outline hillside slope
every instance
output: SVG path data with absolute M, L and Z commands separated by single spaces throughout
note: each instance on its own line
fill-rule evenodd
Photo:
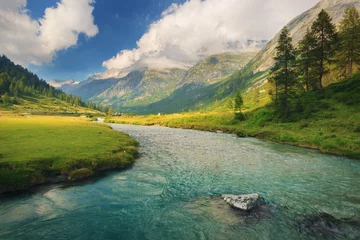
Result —
M 120 81 L 115 85 L 111 87 L 101 94 L 89 100 L 103 104 L 112 105 L 126 112 L 146 113 L 163 112 L 175 112 L 192 109 L 195 102 L 200 107 L 209 100 L 214 99 L 219 93 L 216 92 L 217 88 L 223 86 L 226 82 L 224 82 L 225 77 L 243 68 L 258 51 L 254 50 L 249 52 L 234 54 L 229 53 L 214 55 L 203 60 L 187 71 L 177 69 L 173 69 L 164 71 L 147 70 L 143 73 L 142 80 L 138 79 L 126 81 Z M 226 89 L 222 89 L 219 98 L 221 98 L 229 93 L 229 86 Z
M 230 53 L 224 54 L 219 54 L 208 57 L 201 61 L 193 67 L 189 69 L 184 79 L 180 83 L 177 87 L 177 90 L 187 85 L 192 84 L 199 87 L 211 85 L 222 81 L 222 77 L 226 76 L 240 70 L 256 55 L 258 51 L 254 51 L 246 52 L 239 54 L 234 54 Z
M 337 25 L 340 21 L 346 9 L 354 6 L 360 10 L 360 1 L 356 0 L 322 0 L 316 5 L 312 8 L 296 17 L 285 26 L 289 29 L 290 34 L 293 39 L 293 44 L 297 45 L 301 39 L 305 36 L 307 30 L 315 20 L 320 11 L 323 9 L 328 12 L 332 19 L 333 19 L 333 23 Z M 274 63 L 275 49 L 277 44 L 277 40 L 280 33 L 278 33 L 255 57 L 252 61 L 248 64 L 253 72 L 266 71 L 270 69 Z
M 15 113 L 28 114 L 67 114 L 92 113 L 101 114 L 99 111 L 95 110 L 95 106 L 91 103 L 85 104 L 80 97 L 77 97 L 66 94 L 61 91 L 54 88 L 34 74 L 19 65 L 15 65 L 12 61 L 5 56 L 0 56 L 0 110 L 1 114 L 11 114 Z
M 180 69 L 154 70 L 147 69 L 143 71 L 138 71 L 132 72 L 124 78 L 120 79 L 119 81 L 100 94 L 91 98 L 90 100 L 99 103 L 113 106 L 117 108 L 140 106 L 144 106 L 168 97 L 184 77 L 187 71 Z

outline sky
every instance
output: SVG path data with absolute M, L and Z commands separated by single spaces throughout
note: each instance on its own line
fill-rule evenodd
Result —
M 14 62 L 28 68 L 42 78 L 48 81 L 53 79 L 64 80 L 71 78 L 77 81 L 86 80 L 90 75 L 115 68 L 126 72 L 145 67 L 160 69 L 175 67 L 182 68 L 187 68 L 203 58 L 212 54 L 235 51 L 245 51 L 247 47 L 247 40 L 269 40 L 287 23 L 293 18 L 315 5 L 318 0 L 157 0 L 17 0 L 0 0 L 0 54 L 5 54 Z

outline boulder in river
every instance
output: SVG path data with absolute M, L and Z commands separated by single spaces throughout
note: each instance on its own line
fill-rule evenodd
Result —
M 238 195 L 225 194 L 221 196 L 224 200 L 226 202 L 232 207 L 238 209 L 246 211 L 248 211 L 252 210 L 256 208 L 263 203 L 263 199 L 261 198 L 259 194 L 239 195 Z

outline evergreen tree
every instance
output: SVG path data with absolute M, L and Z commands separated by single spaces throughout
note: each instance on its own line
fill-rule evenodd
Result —
M 2 96 L 2 101 L 5 106 L 11 105 L 10 104 L 10 98 L 7 92 Z
M 278 42 L 278 46 L 276 48 L 275 65 L 271 73 L 271 78 L 275 85 L 275 111 L 279 114 L 286 117 L 289 116 L 291 109 L 290 103 L 295 89 L 296 84 L 295 69 L 294 70 L 295 62 L 295 52 L 294 48 L 292 44 L 292 39 L 287 28 L 286 27 L 282 29 Z
M 339 40 L 339 49 L 337 53 L 337 58 L 339 67 L 342 68 L 343 75 L 352 76 L 354 64 L 360 64 L 360 16 L 359 12 L 355 7 L 351 7 L 346 10 L 343 18 L 340 23 Z
M 14 84 L 12 82 L 9 88 L 10 93 L 13 94 L 14 94 L 15 88 Z
M 308 29 L 305 36 L 304 37 L 299 43 L 298 52 L 297 65 L 302 85 L 305 86 L 306 91 L 310 91 L 310 86 L 314 87 L 314 83 L 316 83 L 314 80 L 314 75 L 312 69 L 314 66 L 314 62 L 316 61 L 314 58 L 314 50 L 316 46 L 316 40 L 314 36 L 310 30 Z
M 241 94 L 240 91 L 238 91 L 235 97 L 234 102 L 234 107 L 235 112 L 241 112 L 241 110 L 243 103 L 243 99 Z
M 313 24 L 311 29 L 314 36 L 316 40 L 316 46 L 313 52 L 313 56 L 316 61 L 317 65 L 314 69 L 316 72 L 318 80 L 317 88 L 323 89 L 322 81 L 324 76 L 327 72 L 326 63 L 330 61 L 334 54 L 334 46 L 336 43 L 336 30 L 335 25 L 331 23 L 332 20 L 328 13 L 324 10 L 322 10 Z
M 239 120 L 242 120 L 244 118 L 242 113 L 241 110 L 241 109 L 243 105 L 243 99 L 240 91 L 239 90 L 235 96 L 234 101 L 235 120 L 236 119 Z
M 108 116 L 113 116 L 113 109 L 111 105 L 108 111 Z
M 47 95 L 47 96 L 52 97 L 54 96 L 54 91 L 53 87 L 49 87 L 49 89 Z
M 74 106 L 79 106 L 80 105 L 80 101 L 78 97 L 76 97 L 74 101 Z

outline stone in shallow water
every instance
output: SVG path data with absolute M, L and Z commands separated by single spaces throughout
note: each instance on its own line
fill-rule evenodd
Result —
M 231 206 L 238 209 L 248 211 L 253 209 L 257 207 L 262 203 L 262 199 L 259 194 L 239 195 L 238 195 L 225 194 L 221 196 L 224 200 L 226 202 Z

